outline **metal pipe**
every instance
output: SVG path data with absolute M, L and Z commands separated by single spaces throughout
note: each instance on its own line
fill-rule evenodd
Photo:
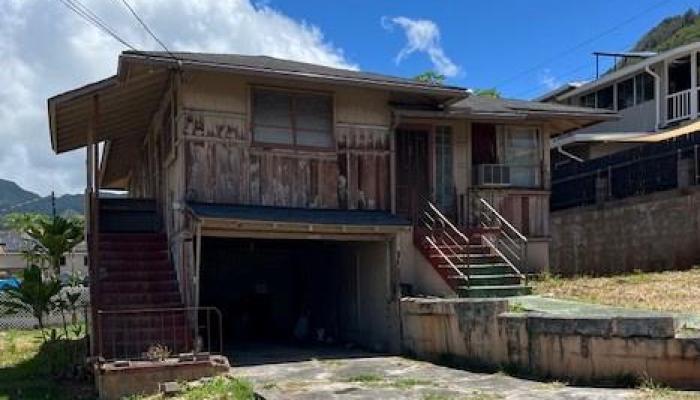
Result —
M 656 110 L 655 116 L 656 120 L 655 121 L 655 131 L 659 131 L 660 119 L 661 92 L 660 84 L 661 86 L 661 79 L 659 75 L 653 71 L 649 65 L 645 66 L 645 71 L 650 74 L 654 78 L 655 84 L 655 97 L 656 103 L 655 112 Z
M 581 158 L 563 149 L 561 145 L 559 146 L 557 146 L 557 151 L 561 154 L 581 163 L 585 161 Z

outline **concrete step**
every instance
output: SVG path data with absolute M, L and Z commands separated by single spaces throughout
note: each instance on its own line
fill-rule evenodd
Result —
M 507 297 L 519 296 L 531 294 L 532 290 L 530 287 L 522 285 L 499 285 L 497 286 L 478 286 L 474 287 L 460 286 L 456 289 L 460 297 L 478 298 L 484 298 Z
M 485 275 L 473 275 L 469 276 L 469 287 L 496 286 L 505 286 L 520 285 L 522 282 L 520 276 L 513 274 L 505 274 L 489 275 L 483 274 Z M 449 278 L 461 280 L 463 278 L 458 275 L 450 275 Z
M 475 275 L 507 275 L 513 272 L 509 265 L 504 263 L 494 263 L 492 264 L 488 264 L 472 265 L 468 266 L 457 265 L 458 268 L 464 273 L 470 276 Z M 450 265 L 444 264 L 440 264 L 439 268 L 451 269 Z

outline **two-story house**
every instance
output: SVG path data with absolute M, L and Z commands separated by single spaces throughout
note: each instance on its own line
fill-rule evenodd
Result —
M 598 158 L 645 143 L 661 141 L 693 131 L 686 126 L 698 118 L 700 93 L 698 89 L 700 72 L 698 53 L 700 49 L 700 41 L 657 54 L 650 53 L 628 65 L 610 72 L 593 81 L 583 84 L 567 84 L 536 99 L 540 101 L 617 111 L 620 118 L 571 131 L 552 140 L 551 146 L 557 153 L 557 159 L 564 161 L 571 155 L 585 160 Z
M 203 317 L 186 315 L 194 307 L 216 306 L 222 313 L 223 334 L 228 343 L 313 336 L 317 339 L 354 342 L 372 349 L 398 351 L 400 331 L 398 300 L 403 294 L 498 296 L 527 293 L 524 275 L 547 267 L 549 195 L 549 136 L 614 118 L 614 112 L 553 104 L 473 97 L 463 88 L 258 56 L 127 51 L 120 56 L 117 75 L 53 97 L 48 101 L 52 147 L 57 154 L 87 148 L 87 220 L 91 262 L 94 353 L 111 359 L 139 354 L 149 342 L 164 342 L 175 351 L 189 350 L 196 334 L 206 349 L 219 328 Z M 100 198 L 103 189 L 127 191 L 127 199 Z

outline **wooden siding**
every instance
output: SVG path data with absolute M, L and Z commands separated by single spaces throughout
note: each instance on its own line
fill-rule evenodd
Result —
M 337 151 L 314 151 L 257 146 L 252 144 L 251 133 L 246 124 L 246 116 L 242 114 L 185 110 L 183 121 L 186 155 L 187 199 L 205 202 L 265 205 L 288 207 L 389 209 L 389 162 L 390 158 L 388 129 L 384 127 L 347 124 L 337 124 L 335 128 Z

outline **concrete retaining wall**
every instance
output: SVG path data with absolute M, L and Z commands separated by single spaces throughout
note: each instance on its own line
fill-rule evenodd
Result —
M 675 327 L 672 317 L 658 316 L 625 318 L 621 317 L 565 317 L 534 313 L 509 313 L 507 300 L 431 299 L 406 298 L 401 301 L 404 351 L 413 356 L 432 361 L 492 369 L 501 368 L 515 369 L 523 373 L 562 380 L 571 383 L 591 383 L 622 384 L 644 376 L 673 387 L 700 389 L 700 339 L 674 338 Z
M 637 270 L 649 271 L 686 268 L 700 263 L 700 191 L 696 187 L 663 192 L 606 203 L 596 206 L 556 211 L 551 214 L 551 225 L 550 264 L 552 273 L 567 276 L 584 274 L 606 275 Z

